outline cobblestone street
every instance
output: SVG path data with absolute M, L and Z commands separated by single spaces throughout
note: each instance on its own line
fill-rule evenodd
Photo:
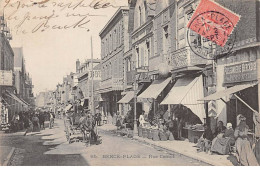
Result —
M 194 166 L 199 165 L 207 165 L 207 164 L 173 153 L 138 142 L 129 138 L 118 136 L 114 132 L 104 131 L 100 131 L 103 141 L 101 145 L 91 145 L 90 147 L 86 147 L 82 142 L 77 142 L 69 144 L 66 139 L 62 120 L 55 119 L 55 125 L 53 129 L 46 129 L 36 133 L 30 133 L 26 136 L 23 136 L 23 132 L 6 134 L 1 132 L 0 139 L 1 146 L 6 146 L 15 147 L 14 153 L 8 165 L 37 166 L 48 166 L 52 165 L 56 166 L 71 165 L 81 166 L 90 165 L 157 165 L 190 165 Z

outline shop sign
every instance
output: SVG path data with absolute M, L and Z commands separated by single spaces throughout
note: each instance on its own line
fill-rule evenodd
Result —
M 90 71 L 90 79 L 92 79 L 92 74 L 93 76 L 93 80 L 101 80 L 101 71 L 99 70 L 93 70 L 95 71 Z
M 187 58 L 188 54 L 188 50 L 187 52 L 186 48 L 182 48 L 184 49 L 181 49 L 176 52 L 172 55 L 172 63 L 174 68 L 177 68 L 184 67 L 188 66 L 188 60 Z
M 12 86 L 13 84 L 13 75 L 12 71 L 0 70 L 0 86 Z
M 224 71 L 224 83 L 228 83 L 241 82 L 257 80 L 257 65 L 255 61 L 251 62 L 242 63 L 238 64 L 229 66 L 225 66 Z

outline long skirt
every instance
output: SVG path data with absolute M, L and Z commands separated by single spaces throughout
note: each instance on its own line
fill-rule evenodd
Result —
M 236 141 L 236 147 L 240 163 L 242 164 L 240 165 L 249 166 L 257 166 L 259 165 L 257 161 L 253 151 L 251 147 L 250 142 L 246 139 L 238 138 Z
M 235 143 L 234 139 L 229 137 L 225 138 L 221 138 L 215 137 L 212 142 L 211 150 L 212 152 L 216 152 L 220 154 L 224 154 L 222 155 L 228 154 L 230 148 L 230 144 L 231 145 L 233 144 L 234 146 L 234 141 Z
M 260 139 L 258 139 L 255 144 L 255 155 L 259 165 L 260 165 Z

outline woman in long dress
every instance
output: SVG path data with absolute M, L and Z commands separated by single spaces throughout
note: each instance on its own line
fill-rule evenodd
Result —
M 235 130 L 234 135 L 236 139 L 236 149 L 237 151 L 240 164 L 244 166 L 258 166 L 258 163 L 252 149 L 249 141 L 248 132 L 249 127 L 246 124 L 246 119 L 244 116 L 240 115 L 238 115 L 238 125 Z
M 227 128 L 224 133 L 225 134 L 219 134 L 213 139 L 211 148 L 211 152 L 216 152 L 220 154 L 227 154 L 229 151 L 231 145 L 234 145 L 235 141 L 234 135 L 234 131 L 232 127 L 232 124 L 230 123 L 227 124 Z
M 260 165 L 260 114 L 256 111 L 255 111 L 253 116 L 253 120 L 255 125 L 255 140 L 256 138 L 255 143 L 255 155 L 258 162 Z

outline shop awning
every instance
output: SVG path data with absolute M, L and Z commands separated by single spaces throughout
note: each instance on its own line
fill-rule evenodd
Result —
M 127 92 L 126 93 L 126 94 L 122 99 L 117 102 L 118 103 L 129 103 L 134 97 L 134 91 L 129 91 Z
M 21 99 L 22 103 L 23 101 L 27 106 L 31 105 L 25 101 L 26 100 Z
M 198 99 L 204 96 L 203 87 L 203 81 L 202 76 L 198 76 L 200 77 L 185 77 L 177 80 L 177 81 L 173 87 L 165 98 L 161 103 L 162 104 L 181 104 L 189 108 L 193 113 L 199 117 L 202 122 L 203 122 L 206 117 L 205 111 L 203 103 L 198 101 Z
M 12 93 L 8 91 L 6 91 L 9 96 L 15 100 L 23 105 L 26 105 L 27 106 L 22 100 Z
M 70 104 L 66 106 L 65 111 L 65 112 L 69 110 L 73 107 L 71 104 Z
M 166 79 L 155 80 L 144 92 L 142 92 L 138 97 L 138 99 L 145 98 L 151 98 L 156 99 L 159 95 L 169 83 L 170 82 L 172 78 L 170 77 Z
M 219 91 L 203 98 L 202 99 L 198 99 L 202 101 L 207 101 L 216 100 L 220 99 L 224 97 L 227 97 L 232 94 L 248 88 L 251 87 L 252 87 L 258 84 L 259 83 L 250 83 L 252 84 L 237 85 L 226 89 L 221 91 Z
M 125 96 L 120 100 L 116 103 L 127 103 L 131 102 L 131 101 L 134 97 L 134 91 L 127 91 L 126 93 L 125 91 Z M 144 85 L 145 84 L 142 84 L 138 87 L 137 92 L 137 96 L 142 89 L 143 89 Z

